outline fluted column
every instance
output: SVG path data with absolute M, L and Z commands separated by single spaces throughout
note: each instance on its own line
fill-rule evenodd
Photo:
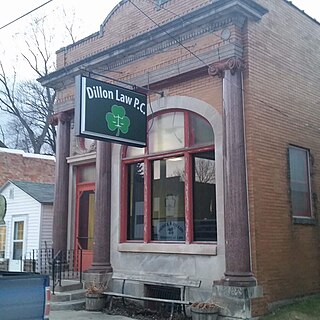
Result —
M 97 141 L 97 148 L 96 171 L 95 211 L 94 232 L 93 258 L 92 267 L 89 271 L 95 273 L 112 272 L 112 269 L 110 261 L 110 234 L 111 212 L 111 144 L 108 142 Z
M 247 194 L 246 162 L 245 149 L 244 124 L 243 108 L 242 73 L 243 64 L 241 60 L 237 58 L 232 58 L 225 62 L 213 65 L 209 70 L 209 74 L 223 77 L 223 123 L 224 127 L 223 134 L 224 166 L 224 185 L 225 237 L 225 254 L 226 266 L 225 275 L 223 282 L 229 285 L 242 286 L 255 285 L 256 281 L 251 271 L 251 259 L 249 229 Z
M 58 123 L 57 134 L 57 142 L 55 174 L 54 204 L 53 209 L 53 249 L 56 254 L 59 250 L 66 251 L 67 247 L 67 238 L 68 216 L 68 205 L 69 173 L 67 161 L 67 157 L 69 156 L 70 148 L 70 116 L 66 113 L 62 113 L 55 115 L 54 120 Z

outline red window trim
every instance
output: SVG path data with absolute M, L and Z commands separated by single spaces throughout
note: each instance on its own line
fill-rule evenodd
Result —
M 185 148 L 173 150 L 152 154 L 148 154 L 148 143 L 145 149 L 145 154 L 134 157 L 126 157 L 128 147 L 126 146 L 122 148 L 121 171 L 121 194 L 120 198 L 121 202 L 120 209 L 120 243 L 160 243 L 164 244 L 173 243 L 180 243 L 182 242 L 154 241 L 151 240 L 151 200 L 150 196 L 151 184 L 151 165 L 152 161 L 168 157 L 185 156 L 185 184 L 185 239 L 184 244 L 199 243 L 204 243 L 202 242 L 193 242 L 193 217 L 192 174 L 192 155 L 198 153 L 215 150 L 215 145 L 204 145 L 190 146 L 193 139 L 193 133 L 188 132 L 190 118 L 189 115 L 193 112 L 176 109 L 171 109 L 158 112 L 156 115 L 153 115 L 154 118 L 163 114 L 177 112 L 184 113 Z M 128 205 L 127 201 L 128 183 L 128 165 L 133 163 L 144 162 L 144 177 L 144 240 L 127 240 L 127 219 Z M 147 133 L 147 142 L 149 137 Z

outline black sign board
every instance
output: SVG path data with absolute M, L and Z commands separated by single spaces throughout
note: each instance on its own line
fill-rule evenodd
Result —
M 98 140 L 114 141 L 119 143 L 142 147 L 146 146 L 147 108 L 147 96 L 128 89 L 101 81 L 83 76 L 76 76 L 76 95 L 75 118 L 75 125 L 76 135 Z

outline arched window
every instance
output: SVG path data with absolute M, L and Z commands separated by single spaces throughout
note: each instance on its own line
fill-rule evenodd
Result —
M 121 241 L 166 242 L 217 242 L 216 211 L 216 190 L 214 144 L 214 134 L 211 126 L 205 119 L 194 113 L 187 111 L 173 111 L 160 113 L 149 120 L 148 125 L 147 148 L 126 147 L 122 157 L 123 183 L 122 194 L 122 228 Z

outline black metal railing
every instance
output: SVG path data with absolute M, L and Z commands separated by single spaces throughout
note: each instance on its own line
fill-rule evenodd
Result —
M 34 272 L 42 274 L 51 274 L 51 268 L 53 257 L 53 249 L 47 248 L 45 249 L 35 249 L 30 252 L 27 252 L 21 260 L 22 260 L 23 270 L 20 271 Z
M 33 250 L 25 255 L 23 261 L 23 271 L 34 272 L 42 274 L 49 274 L 52 281 L 52 293 L 54 294 L 55 286 L 62 286 L 62 280 L 73 280 L 77 281 L 82 282 L 82 250 L 80 246 L 77 250 L 70 250 L 64 251 L 60 250 L 55 255 L 53 249 L 45 248 L 46 249 Z
M 62 278 L 62 252 L 61 250 L 53 257 L 51 265 L 52 265 L 52 271 L 51 275 L 52 281 L 52 293 L 54 296 L 55 292 L 55 288 L 58 284 L 61 288 Z

